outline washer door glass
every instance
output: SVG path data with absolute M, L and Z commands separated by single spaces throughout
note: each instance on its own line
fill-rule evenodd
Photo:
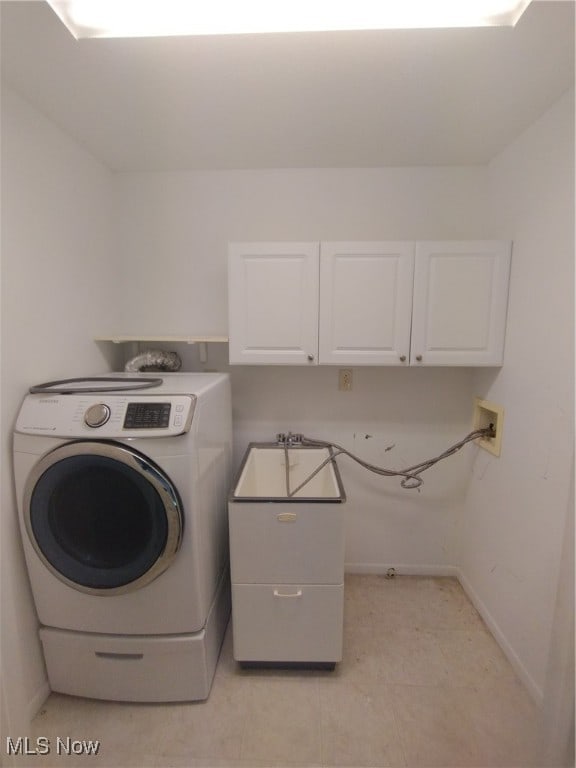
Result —
M 181 543 L 183 518 L 180 500 L 172 483 L 155 464 L 135 451 L 110 443 L 75 442 L 58 448 L 42 459 L 31 475 L 27 484 L 25 509 L 28 532 L 35 549 L 49 569 L 61 579 L 80 590 L 100 594 L 115 594 L 140 587 L 154 579 L 169 566 Z

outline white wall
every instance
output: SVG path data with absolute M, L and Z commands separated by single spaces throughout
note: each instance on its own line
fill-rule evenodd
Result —
M 559 571 L 558 586 L 548 656 L 548 661 L 542 707 L 542 742 L 540 751 L 542 766 L 547 768 L 570 767 L 575 765 L 575 631 L 574 613 L 575 589 L 575 515 L 574 475 L 572 474 L 571 483 Z
M 126 293 L 122 332 L 227 334 L 227 242 L 231 240 L 445 239 L 493 237 L 486 225 L 487 175 L 485 168 L 322 169 L 120 174 L 115 177 L 117 224 Z M 235 367 L 232 372 L 236 461 L 240 459 L 248 441 L 273 439 L 277 431 L 295 431 L 335 441 L 372 462 L 392 467 L 406 466 L 441 452 L 469 431 L 472 417 L 471 371 L 467 369 L 419 369 L 355 368 L 353 392 L 338 392 L 336 368 Z M 346 459 L 339 460 L 347 494 L 347 566 L 357 569 L 408 566 L 412 571 L 442 569 L 454 562 L 453 537 L 474 448 L 470 448 L 427 473 L 421 492 L 400 489 L 399 482 L 370 475 Z M 212 349 L 208 367 L 219 363 Z
M 2 89 L 2 478 L 0 530 L 1 546 L 2 626 L 1 663 L 3 695 L 10 705 L 3 725 L 12 736 L 25 735 L 28 723 L 47 691 L 45 674 L 37 633 L 37 622 L 31 599 L 20 543 L 13 488 L 11 456 L 11 434 L 18 407 L 28 387 L 41 381 L 107 370 L 108 362 L 91 338 L 100 331 L 117 327 L 114 318 L 119 302 L 113 278 L 115 266 L 111 244 L 110 174 L 14 92 Z
M 123 332 L 158 333 L 159 327 L 173 333 L 227 333 L 227 242 L 232 240 L 419 239 L 481 237 L 486 235 L 486 170 L 475 168 L 310 169 L 290 170 L 177 172 L 167 173 L 124 173 L 115 175 L 118 233 L 125 287 Z
M 534 693 L 540 697 L 545 684 L 546 668 L 572 471 L 574 373 L 573 334 L 574 320 L 574 101 L 570 92 L 489 165 L 494 236 L 512 236 L 514 244 L 505 364 L 496 376 L 480 371 L 474 376 L 475 393 L 505 407 L 502 456 L 498 459 L 479 452 L 475 462 L 460 533 L 460 567 L 470 590 L 485 607 L 495 631 L 502 639 Z

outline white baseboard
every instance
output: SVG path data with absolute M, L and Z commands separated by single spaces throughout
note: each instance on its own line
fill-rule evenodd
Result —
M 46 680 L 38 689 L 28 704 L 27 710 L 28 718 L 30 722 L 34 719 L 43 706 L 51 691 L 48 680 Z
M 541 707 L 543 700 L 543 692 L 529 673 L 521 661 L 499 626 L 473 588 L 459 568 L 455 568 L 457 578 L 465 592 L 482 618 L 488 628 L 520 679 L 525 686 L 537 705 Z
M 28 704 L 21 707 L 18 715 L 14 715 L 14 710 L 8 710 L 5 723 L 7 731 L 3 736 L 9 736 L 15 739 L 24 736 L 30 737 L 31 733 L 31 724 L 33 720 L 39 712 L 50 693 L 49 683 L 46 679 L 27 703 Z M 17 755 L 9 754 L 6 750 L 6 753 L 0 755 L 0 765 L 10 768 L 15 768 L 22 765 L 21 759 Z M 2 706 L 6 707 L 6 702 L 3 695 Z M 17 717 L 17 722 L 10 718 L 10 711 L 13 717 Z
M 457 567 L 446 565 L 416 565 L 393 563 L 389 563 L 384 565 L 379 563 L 345 563 L 345 572 L 352 574 L 361 574 L 386 575 L 392 567 L 397 575 L 422 576 L 447 577 L 457 577 Z
M 462 572 L 459 567 L 447 565 L 412 565 L 391 563 L 387 564 L 375 563 L 345 563 L 345 572 L 351 574 L 386 575 L 392 567 L 397 575 L 443 577 L 453 577 L 457 579 L 489 630 L 512 666 L 514 670 L 538 706 L 541 706 L 543 699 L 543 691 L 536 683 L 523 664 L 497 623 Z

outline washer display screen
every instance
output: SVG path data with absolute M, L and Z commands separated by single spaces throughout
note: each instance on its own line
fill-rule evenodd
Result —
M 168 428 L 170 419 L 171 402 L 160 403 L 156 402 L 131 402 L 128 405 L 123 426 L 126 429 L 153 429 Z

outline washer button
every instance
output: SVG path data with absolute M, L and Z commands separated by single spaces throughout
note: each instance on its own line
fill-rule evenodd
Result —
M 84 420 L 87 426 L 93 428 L 97 428 L 104 425 L 110 418 L 111 412 L 110 408 L 105 404 L 99 403 L 94 405 L 93 405 L 87 409 L 84 415 Z

